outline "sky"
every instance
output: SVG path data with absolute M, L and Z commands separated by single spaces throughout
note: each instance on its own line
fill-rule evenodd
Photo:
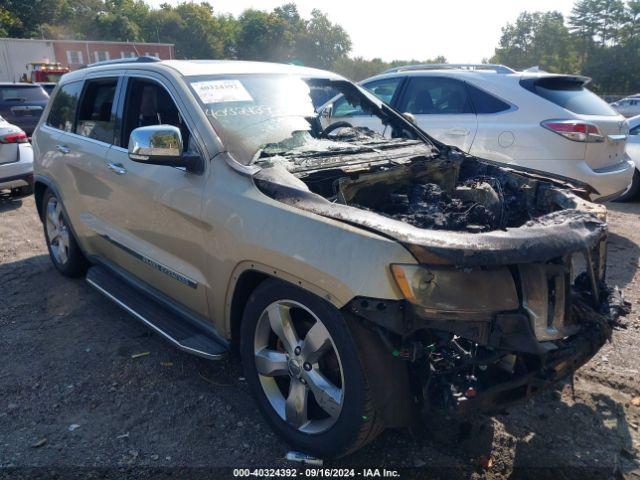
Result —
M 513 22 L 521 11 L 541 11 L 558 10 L 566 16 L 570 13 L 574 0 L 389 0 L 382 1 L 347 0 L 209 0 L 216 12 L 238 15 L 247 8 L 270 10 L 283 4 L 293 2 L 304 17 L 308 17 L 312 9 L 317 8 L 326 13 L 332 22 L 340 24 L 349 34 L 353 44 L 351 55 L 369 58 L 379 57 L 386 61 L 397 59 L 413 59 L 422 60 L 444 54 L 449 63 L 480 63 L 482 59 L 491 57 L 501 35 L 501 28 L 508 22 Z M 145 0 L 156 7 L 163 3 L 176 4 L 183 0 Z

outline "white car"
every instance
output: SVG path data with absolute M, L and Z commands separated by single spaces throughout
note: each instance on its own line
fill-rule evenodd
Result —
M 417 65 L 397 68 L 363 81 L 363 86 L 400 112 L 410 115 L 422 129 L 440 142 L 455 146 L 477 157 L 551 173 L 582 182 L 592 188 L 591 199 L 601 201 L 612 200 L 624 193 L 631 182 L 634 168 L 625 151 L 628 130 L 625 119 L 600 98 L 585 87 L 591 79 L 582 76 L 549 74 L 544 72 L 518 72 L 499 65 L 441 65 L 433 66 Z M 393 133 L 373 116 L 351 105 L 346 97 L 337 96 L 319 108 L 323 128 L 338 122 L 372 128 L 389 136 Z
M 617 101 L 610 104 L 617 112 L 626 117 L 632 117 L 640 114 L 640 95 L 632 95 L 634 96 L 627 97 Z
M 33 190 L 33 150 L 26 134 L 23 130 L 0 117 L 0 192 L 8 191 L 13 197 L 24 196 L 31 194 Z
M 635 169 L 632 183 L 628 190 L 620 199 L 623 201 L 635 199 L 640 195 L 640 115 L 631 118 L 627 121 L 629 128 L 629 136 L 626 147 L 627 152 L 631 159 L 635 164 Z

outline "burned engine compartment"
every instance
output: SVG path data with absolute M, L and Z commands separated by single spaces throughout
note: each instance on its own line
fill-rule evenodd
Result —
M 543 213 L 535 203 L 530 183 L 523 181 L 519 182 L 506 176 L 502 178 L 470 170 L 463 176 L 455 162 L 435 160 L 431 162 L 414 164 L 409 172 L 393 169 L 385 169 L 355 178 L 340 178 L 335 186 L 337 201 L 345 204 L 372 211 L 424 229 L 481 232 L 520 226 L 529 220 Z
M 329 140 L 310 139 L 288 151 L 278 151 L 257 163 L 267 169 L 257 178 L 262 179 L 277 173 L 277 183 L 295 185 L 294 181 L 276 170 L 284 169 L 303 182 L 307 190 L 322 197 L 335 205 L 343 205 L 374 213 L 422 229 L 477 233 L 517 228 L 540 217 L 568 208 L 583 208 L 588 204 L 569 192 L 587 193 L 561 179 L 552 179 L 539 172 L 529 173 L 487 161 L 481 161 L 454 148 L 449 147 L 438 150 L 419 141 L 402 139 L 387 139 L 365 128 L 346 127 Z M 597 207 L 588 210 L 596 213 L 603 210 Z M 565 186 L 564 191 L 553 190 Z

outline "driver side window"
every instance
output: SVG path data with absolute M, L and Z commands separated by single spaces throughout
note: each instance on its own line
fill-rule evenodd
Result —
M 131 132 L 136 128 L 154 125 L 170 125 L 180 128 L 185 153 L 198 153 L 193 137 L 172 98 L 164 87 L 152 80 L 130 77 L 125 102 L 121 146 L 127 148 Z

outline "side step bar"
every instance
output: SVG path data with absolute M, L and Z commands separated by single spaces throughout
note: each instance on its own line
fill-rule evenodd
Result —
M 86 278 L 87 282 L 97 290 L 183 351 L 206 358 L 216 360 L 224 358 L 227 353 L 227 348 L 202 326 L 162 305 L 145 292 L 101 266 L 94 266 L 89 269 Z

